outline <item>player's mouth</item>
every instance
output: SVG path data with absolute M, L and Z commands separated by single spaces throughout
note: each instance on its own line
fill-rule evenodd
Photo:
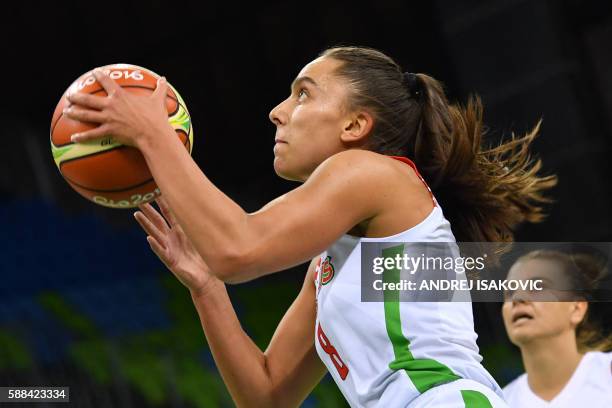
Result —
M 278 143 L 276 144 L 280 143 L 289 144 L 284 140 L 279 138 L 275 138 L 275 143 Z
M 517 311 L 512 314 L 512 323 L 514 324 L 523 323 L 528 321 L 533 320 L 533 315 L 525 311 L 521 310 L 522 311 Z

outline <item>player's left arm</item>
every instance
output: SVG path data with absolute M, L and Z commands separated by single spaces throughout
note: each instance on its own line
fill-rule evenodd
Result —
M 219 278 L 230 283 L 245 281 L 303 263 L 320 253 L 355 225 L 378 214 L 390 191 L 388 184 L 379 182 L 389 177 L 390 167 L 382 156 L 367 151 L 351 150 L 334 155 L 321 164 L 303 185 L 273 201 L 257 212 L 249 214 L 216 187 L 203 173 L 180 142 L 167 120 L 164 104 L 167 84 L 161 79 L 156 90 L 149 98 L 132 95 L 124 91 L 109 77 L 95 70 L 96 79 L 103 85 L 109 96 L 105 98 L 77 93 L 68 97 L 75 105 L 67 114 L 74 119 L 99 123 L 98 127 L 75 137 L 79 142 L 111 134 L 118 142 L 139 147 L 156 182 L 187 235 L 205 261 Z M 231 151 L 219 152 L 231 159 Z

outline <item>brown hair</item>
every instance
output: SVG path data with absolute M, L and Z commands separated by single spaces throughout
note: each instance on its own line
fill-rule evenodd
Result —
M 580 351 L 597 350 L 607 351 L 612 350 L 612 332 L 605 333 L 609 330 L 602 322 L 606 317 L 603 302 L 592 302 L 596 299 L 594 295 L 599 287 L 599 283 L 607 274 L 606 263 L 604 259 L 585 253 L 575 253 L 569 254 L 554 250 L 534 250 L 518 258 L 517 263 L 533 259 L 555 261 L 561 265 L 565 274 L 570 278 L 571 286 L 576 293 L 577 297 L 589 302 L 589 306 L 583 319 L 576 328 L 576 340 Z
M 348 103 L 350 109 L 365 108 L 374 116 L 374 125 L 368 141 L 368 149 L 384 154 L 407 156 L 413 160 L 444 210 L 457 241 L 488 242 L 509 242 L 513 240 L 513 228 L 522 222 L 540 222 L 544 217 L 541 204 L 551 201 L 541 193 L 556 184 L 556 176 L 541 177 L 537 175 L 542 162 L 531 160 L 529 148 L 539 129 L 539 124 L 525 136 L 517 138 L 513 135 L 511 140 L 491 148 L 483 148 L 482 104 L 478 97 L 471 97 L 465 107 L 448 102 L 440 82 L 424 74 L 415 74 L 411 80 L 416 83 L 409 86 L 398 64 L 380 51 L 364 47 L 333 47 L 322 52 L 319 56 L 332 58 L 343 62 L 335 74 L 351 83 L 352 93 Z

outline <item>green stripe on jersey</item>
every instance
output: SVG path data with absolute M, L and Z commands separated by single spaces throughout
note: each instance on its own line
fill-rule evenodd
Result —
M 384 308 L 387 333 L 393 348 L 395 359 L 388 365 L 391 370 L 404 370 L 418 391 L 422 393 L 437 385 L 450 382 L 461 378 L 445 365 L 433 359 L 415 359 L 410 350 L 410 342 L 403 334 L 400 314 L 399 291 L 395 290 L 384 290 Z M 383 274 L 383 282 L 390 282 L 400 283 L 400 269 L 394 268 L 385 270 Z M 398 255 L 402 256 L 404 251 L 404 244 L 383 249 L 381 256 L 394 258 Z
M 466 408 L 493 408 L 489 400 L 485 395 L 478 391 L 474 390 L 461 390 L 461 394 Z

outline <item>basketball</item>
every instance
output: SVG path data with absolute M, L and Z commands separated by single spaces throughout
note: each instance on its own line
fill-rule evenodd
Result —
M 69 139 L 72 134 L 86 131 L 95 128 L 96 124 L 89 124 L 68 118 L 62 110 L 71 105 L 66 96 L 74 91 L 105 97 L 107 93 L 94 77 L 91 70 L 72 83 L 64 93 L 56 107 L 51 122 L 50 139 L 53 158 L 61 174 L 68 184 L 78 193 L 97 204 L 111 208 L 133 208 L 152 200 L 161 194 L 139 149 L 117 143 L 113 139 L 112 135 L 99 139 L 81 143 L 74 143 Z M 159 76 L 150 70 L 130 64 L 113 64 L 101 68 L 106 74 L 128 92 L 145 95 L 154 92 Z M 186 149 L 191 153 L 193 142 L 193 131 L 189 113 L 183 99 L 169 83 L 166 99 L 166 107 L 168 114 L 168 120 Z

